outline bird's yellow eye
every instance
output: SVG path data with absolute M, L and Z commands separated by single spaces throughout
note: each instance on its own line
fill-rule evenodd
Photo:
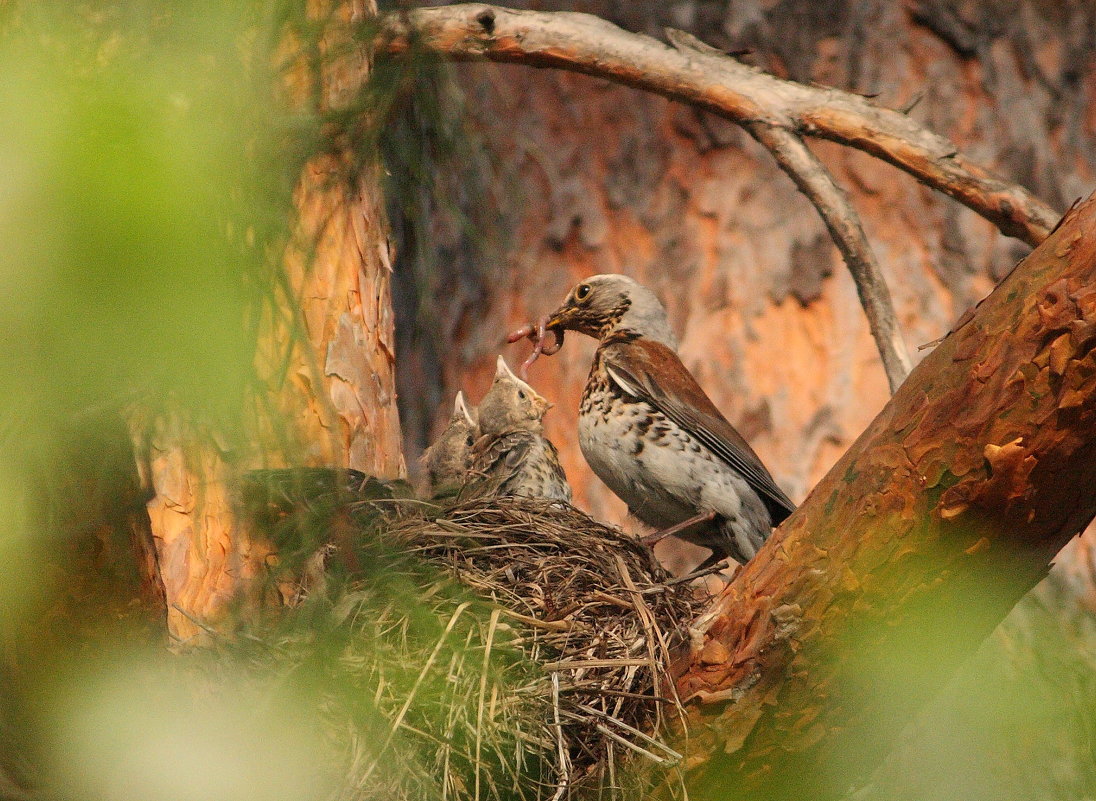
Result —
M 590 285 L 582 284 L 577 287 L 575 294 L 576 299 L 583 300 L 589 295 L 591 290 Z

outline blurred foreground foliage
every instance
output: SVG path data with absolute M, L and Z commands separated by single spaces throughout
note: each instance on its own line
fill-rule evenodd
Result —
M 482 645 L 491 615 L 484 604 L 405 558 L 366 549 L 356 552 L 356 566 L 286 614 L 251 621 L 202 650 L 171 655 L 145 632 L 108 625 L 74 640 L 65 621 L 51 614 L 68 591 L 55 563 L 68 538 L 143 507 L 133 482 L 131 454 L 112 450 L 121 410 L 134 405 L 154 414 L 170 410 L 213 432 L 223 452 L 251 447 L 246 409 L 261 311 L 287 313 L 274 301 L 284 283 L 280 257 L 294 231 L 293 189 L 305 161 L 339 141 L 364 158 L 383 147 L 393 167 L 390 194 L 415 243 L 414 287 L 440 280 L 428 223 L 434 170 L 462 140 L 446 97 L 429 94 L 430 70 L 385 69 L 346 107 L 333 114 L 312 93 L 290 103 L 283 70 L 287 36 L 306 54 L 305 87 L 325 28 L 297 2 L 11 2 L 0 9 L 0 229 L 7 256 L 0 263 L 0 330 L 5 338 L 0 368 L 0 799 L 276 799 L 514 797 L 533 796 L 542 771 L 513 727 L 492 732 L 492 760 L 479 742 L 454 741 L 425 759 L 405 732 L 444 739 L 456 716 L 480 716 L 485 698 L 506 712 L 508 689 L 534 669 L 500 645 L 487 659 Z M 1092 618 L 1071 618 L 1045 599 L 1026 599 L 888 760 L 862 798 L 1094 798 L 1096 723 Z M 330 518 L 309 515 L 285 535 L 299 546 L 282 567 L 291 574 L 329 534 Z M 504 760 L 507 776 L 526 776 L 528 787 L 496 780 Z M 426 95 L 436 106 L 408 106 Z
M 474 652 L 479 621 L 463 594 L 443 583 L 424 601 L 419 571 L 396 569 L 385 554 L 371 554 L 368 585 L 316 597 L 282 618 L 253 620 L 229 639 L 212 636 L 209 649 L 173 655 L 100 595 L 117 587 L 124 603 L 132 575 L 73 576 L 70 549 L 127 548 L 126 526 L 144 512 L 126 422 L 169 414 L 208 436 L 225 458 L 262 448 L 249 415 L 258 332 L 264 315 L 295 315 L 278 300 L 287 296 L 282 257 L 295 232 L 294 190 L 305 161 L 327 151 L 349 151 L 362 157 L 333 179 L 353 188 L 356 172 L 377 150 L 377 119 L 389 114 L 400 74 L 388 71 L 336 110 L 321 98 L 322 45 L 337 18 L 317 16 L 315 3 L 239 1 L 222 3 L 102 2 L 6 4 L 0 12 L 0 228 L 7 254 L 0 266 L 0 330 L 6 335 L 0 377 L 0 798 L 166 799 L 364 797 L 387 783 L 417 797 L 444 796 L 441 765 L 422 764 L 380 710 L 382 701 L 410 699 L 403 723 L 419 726 L 445 693 L 494 694 L 508 669 L 524 669 L 500 648 L 490 662 Z M 299 548 L 327 539 L 326 522 L 312 518 Z M 454 742 L 453 764 L 470 760 L 471 744 Z M 68 614 L 81 603 L 93 625 L 74 625 Z M 378 671 L 378 656 L 395 648 L 404 656 Z M 433 654 L 433 671 L 423 671 L 422 654 Z M 360 46 L 359 31 L 349 31 L 347 46 Z
M 287 104 L 273 56 L 281 18 L 258 3 L 90 3 L 9 3 L 0 33 L 0 145 L 0 236 L 7 246 L 0 279 L 7 302 L 0 305 L 5 357 L 0 363 L 0 508 L 6 575 L 0 609 L 4 616 L 20 617 L 42 583 L 31 566 L 47 561 L 72 532 L 63 507 L 72 504 L 69 459 L 74 441 L 98 439 L 130 407 L 155 416 L 169 410 L 221 435 L 224 448 L 242 437 L 245 390 L 252 384 L 257 321 L 281 270 L 278 259 L 292 221 L 292 188 L 321 123 Z M 117 460 L 84 458 L 89 474 L 79 477 L 93 496 L 119 481 Z
M 1054 574 L 1021 601 L 895 743 L 868 785 L 849 796 L 856 801 L 1024 801 L 1028 799 L 1096 799 L 1096 616 L 1058 583 Z M 877 686 L 886 684 L 887 666 L 883 664 L 871 679 Z M 947 631 L 927 632 L 926 637 L 946 637 Z

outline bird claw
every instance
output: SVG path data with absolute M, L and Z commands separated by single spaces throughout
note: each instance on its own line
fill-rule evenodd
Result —
M 529 356 L 519 367 L 519 374 L 524 379 L 528 378 L 528 370 L 541 354 L 552 356 L 561 349 L 563 342 L 563 334 L 562 330 L 547 327 L 548 315 L 540 317 L 535 324 L 527 324 L 509 334 L 506 339 L 508 343 L 514 343 L 528 337 L 533 343 L 533 349 Z M 551 341 L 548 340 L 551 333 Z
M 732 579 L 742 567 L 729 557 L 724 556 L 713 562 L 708 562 L 701 564 L 685 575 L 668 580 L 663 584 L 668 587 L 688 583 L 700 578 L 719 573 L 726 569 L 733 568 Z

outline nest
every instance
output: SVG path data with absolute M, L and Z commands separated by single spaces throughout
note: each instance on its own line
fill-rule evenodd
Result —
M 401 493 L 372 492 L 369 500 L 351 505 L 356 539 L 371 546 L 358 568 L 371 575 L 334 592 L 313 588 L 303 607 L 326 596 L 341 631 L 339 681 L 357 698 L 368 698 L 375 721 L 353 716 L 342 698 L 329 698 L 327 719 L 351 736 L 348 778 L 337 798 L 554 799 L 589 793 L 606 798 L 638 795 L 648 767 L 671 768 L 683 758 L 664 740 L 669 724 L 681 713 L 668 673 L 672 658 L 686 643 L 688 627 L 706 600 L 687 585 L 673 583 L 645 545 L 565 504 L 517 497 L 461 501 L 440 508 Z
M 687 586 L 671 583 L 647 546 L 565 504 L 517 498 L 497 498 L 456 504 L 441 517 L 411 516 L 395 521 L 383 536 L 393 545 L 446 568 L 453 577 L 492 603 L 511 626 L 510 644 L 541 669 L 516 694 L 533 700 L 540 731 L 537 739 L 551 751 L 552 776 L 544 786 L 557 798 L 573 787 L 595 784 L 605 788 L 619 788 L 618 761 L 621 754 L 668 767 L 682 759 L 661 737 L 669 717 L 680 713 L 668 672 L 673 655 L 685 644 L 688 624 L 700 610 L 701 600 Z

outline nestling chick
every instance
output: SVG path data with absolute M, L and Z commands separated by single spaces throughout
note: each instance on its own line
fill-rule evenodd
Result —
M 595 473 L 628 505 L 632 514 L 648 524 L 713 551 L 701 569 L 728 556 L 743 563 L 751 559 L 771 533 L 795 508 L 749 445 L 724 417 L 681 362 L 666 311 L 654 293 L 625 275 L 596 275 L 576 285 L 547 322 L 547 329 L 573 330 L 600 340 L 579 407 L 579 447 Z
M 543 433 L 542 419 L 551 404 L 515 375 L 500 355 L 493 384 L 479 405 L 479 438 L 474 445 L 471 492 L 477 495 L 505 496 L 514 495 L 571 502 L 572 495 L 556 449 Z
M 466 480 L 468 471 L 472 464 L 472 449 L 478 434 L 475 408 L 467 407 L 462 392 L 457 391 L 453 410 L 446 427 L 432 445 L 425 449 L 420 460 L 427 477 L 429 494 L 433 497 L 456 494 Z

